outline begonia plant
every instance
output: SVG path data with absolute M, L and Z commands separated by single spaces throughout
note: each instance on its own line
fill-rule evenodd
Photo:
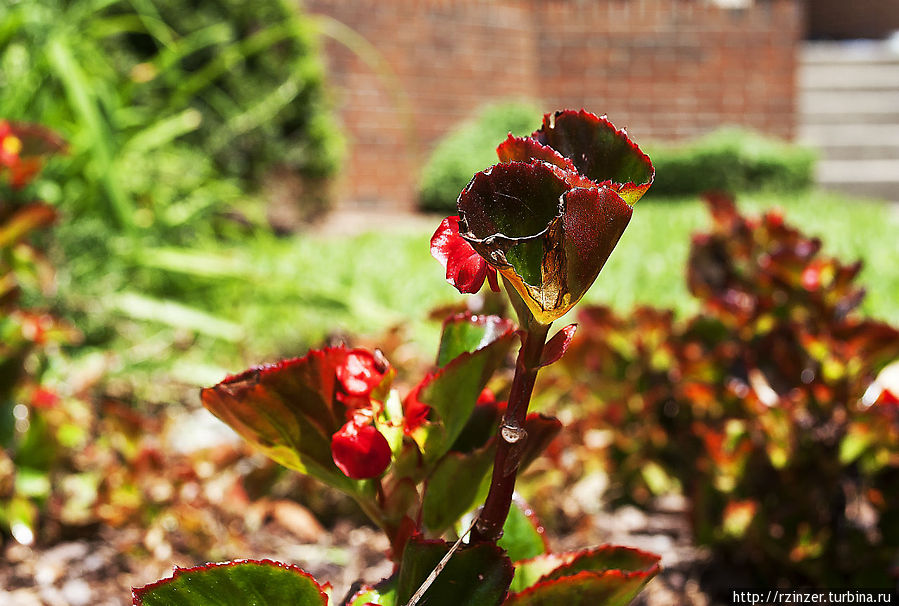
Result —
M 19 541 L 27 544 L 33 541 L 39 506 L 46 498 L 50 482 L 46 480 L 58 442 L 55 424 L 48 421 L 59 397 L 42 382 L 42 375 L 48 363 L 45 352 L 61 344 L 74 341 L 79 336 L 75 330 L 42 308 L 22 306 L 22 294 L 33 284 L 46 293 L 53 285 L 53 267 L 31 240 L 34 231 L 50 226 L 58 216 L 52 206 L 33 198 L 29 186 L 40 171 L 47 157 L 65 151 L 66 145 L 58 135 L 43 126 L 0 119 L 0 531 L 9 532 Z M 29 487 L 28 478 L 36 478 Z
M 559 420 L 527 411 L 539 369 L 561 359 L 574 335 L 575 325 L 565 327 L 547 341 L 551 324 L 579 302 L 596 278 L 631 218 L 633 204 L 650 186 L 654 173 L 651 162 L 627 136 L 605 119 L 581 110 L 546 114 L 541 128 L 528 137 L 509 137 L 497 150 L 501 162 L 475 175 L 458 197 L 458 216 L 445 218 L 431 240 L 431 254 L 445 266 L 447 280 L 462 293 L 478 293 L 485 281 L 497 292 L 501 281 L 518 318 L 518 326 L 497 316 L 456 314 L 445 320 L 435 364 L 428 374 L 403 395 L 393 385 L 397 372 L 381 352 L 340 346 L 311 351 L 303 357 L 252 368 L 201 391 L 203 405 L 274 461 L 346 492 L 389 537 L 395 573 L 375 586 L 365 586 L 343 599 L 343 604 L 411 604 L 450 605 L 626 604 L 659 569 L 659 556 L 638 550 L 608 545 L 571 553 L 549 553 L 540 525 L 513 499 L 516 476 L 562 429 Z M 134 604 L 289 604 L 328 604 L 330 590 L 290 564 L 245 560 L 176 570 L 173 577 L 133 590 Z M 491 379 L 516 343 L 520 343 L 512 382 L 505 402 L 491 392 Z

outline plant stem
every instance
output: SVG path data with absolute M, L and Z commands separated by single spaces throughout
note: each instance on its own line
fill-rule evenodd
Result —
M 496 542 L 502 534 L 502 529 L 511 505 L 517 473 L 528 437 L 524 425 L 544 346 L 550 325 L 542 325 L 532 321 L 524 332 L 522 345 L 517 358 L 515 373 L 510 391 L 508 405 L 501 424 L 490 489 L 479 519 L 472 533 L 472 542 L 485 541 Z

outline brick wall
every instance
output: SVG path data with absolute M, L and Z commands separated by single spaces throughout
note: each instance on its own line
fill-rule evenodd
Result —
M 339 205 L 382 205 L 402 209 L 414 207 L 417 172 L 440 137 L 486 102 L 515 96 L 537 99 L 546 111 L 568 107 L 606 113 L 616 125 L 626 126 L 637 140 L 684 138 L 701 134 L 723 124 L 740 124 L 790 139 L 795 128 L 795 60 L 802 23 L 800 0 L 758 0 L 745 9 L 722 9 L 709 0 L 305 0 L 307 13 L 331 16 L 367 41 L 350 40 L 357 53 L 330 39 L 323 46 L 330 81 L 351 149 L 338 189 Z M 377 52 L 357 51 L 368 44 Z

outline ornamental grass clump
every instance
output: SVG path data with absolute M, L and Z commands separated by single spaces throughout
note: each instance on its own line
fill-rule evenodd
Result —
M 576 332 L 572 324 L 548 339 L 551 324 L 578 303 L 596 278 L 631 219 L 632 206 L 649 187 L 655 174 L 649 158 L 608 120 L 580 110 L 546 114 L 541 128 L 528 137 L 509 137 L 497 150 L 501 162 L 476 174 L 458 198 L 458 215 L 443 220 L 431 241 L 431 253 L 445 266 L 447 280 L 462 293 L 478 293 L 485 281 L 496 291 L 502 282 L 519 324 L 495 316 L 453 315 L 445 320 L 437 358 L 430 372 L 403 395 L 393 385 L 397 372 L 381 352 L 337 347 L 311 351 L 303 357 L 250 369 L 201 392 L 204 405 L 270 458 L 287 467 L 312 476 L 348 494 L 389 537 L 395 574 L 344 598 L 342 604 L 516 605 L 578 603 L 595 605 L 627 603 L 659 570 L 659 556 L 634 549 L 607 545 L 570 553 L 550 553 L 538 522 L 513 500 L 516 477 L 562 429 L 558 419 L 527 412 L 538 370 L 562 358 Z M 330 589 L 293 566 L 267 561 L 236 561 L 176 570 L 174 576 L 133 591 L 135 604 L 206 604 L 210 598 L 233 604 L 328 604 Z M 519 346 L 512 383 L 505 400 L 492 393 L 488 384 L 517 342 Z

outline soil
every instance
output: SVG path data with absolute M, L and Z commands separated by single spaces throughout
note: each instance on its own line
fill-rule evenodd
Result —
M 98 528 L 93 535 L 58 542 L 52 545 L 27 547 L 9 540 L 2 546 L 3 561 L 0 568 L 0 604 L 7 606 L 116 606 L 131 604 L 130 587 L 140 586 L 171 574 L 172 566 L 190 567 L 203 560 L 181 550 L 177 544 L 154 544 L 153 533 L 135 529 Z M 651 582 L 634 603 L 643 606 L 694 605 L 705 606 L 712 603 L 701 590 L 700 577 L 708 561 L 706 554 L 692 546 L 682 499 L 672 498 L 663 501 L 650 513 L 631 507 L 580 517 L 574 521 L 575 530 L 562 536 L 548 537 L 553 551 L 577 550 L 590 545 L 609 543 L 632 546 L 662 555 L 663 572 Z M 387 540 L 381 532 L 369 526 L 357 526 L 354 520 L 341 520 L 325 531 L 314 518 L 304 518 L 304 507 L 291 502 L 286 508 L 289 512 L 275 515 L 257 531 L 249 535 L 237 553 L 225 554 L 224 559 L 240 557 L 258 559 L 266 558 L 293 563 L 332 585 L 332 601 L 337 604 L 357 579 L 372 584 L 389 575 L 393 568 L 384 555 L 388 548 Z

